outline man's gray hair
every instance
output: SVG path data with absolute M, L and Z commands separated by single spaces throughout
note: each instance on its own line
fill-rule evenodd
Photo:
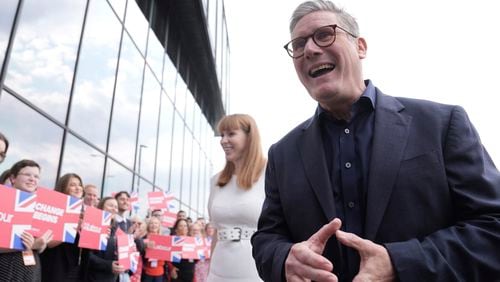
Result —
M 290 22 L 290 33 L 292 33 L 295 27 L 300 20 L 305 16 L 311 13 L 319 11 L 326 11 L 333 12 L 337 17 L 342 27 L 345 28 L 358 37 L 359 35 L 359 28 L 356 19 L 348 13 L 342 9 L 336 6 L 333 2 L 326 0 L 313 0 L 304 2 L 297 7 L 293 13 Z

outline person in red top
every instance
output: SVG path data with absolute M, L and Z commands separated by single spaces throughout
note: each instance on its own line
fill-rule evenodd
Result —
M 146 282 L 163 282 L 165 275 L 165 261 L 156 259 L 144 258 L 143 261 L 143 268 L 142 277 L 141 281 Z M 161 223 L 158 217 L 151 217 L 147 224 L 147 230 L 148 234 L 160 234 L 161 227 Z

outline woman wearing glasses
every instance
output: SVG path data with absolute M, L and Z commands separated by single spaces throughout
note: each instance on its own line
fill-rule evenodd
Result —
M 48 231 L 40 237 L 35 238 L 30 233 L 25 231 L 22 235 L 22 241 L 27 250 L 24 251 L 0 249 L 0 279 L 3 281 L 41 281 L 41 265 L 39 255 L 47 246 L 47 242 L 52 239 L 52 232 Z M 29 160 L 21 160 L 13 165 L 10 170 L 10 180 L 12 187 L 30 193 L 34 193 L 38 186 L 40 175 L 40 167 L 35 161 Z

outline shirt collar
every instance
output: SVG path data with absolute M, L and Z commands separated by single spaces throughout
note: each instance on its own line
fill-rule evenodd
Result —
M 359 99 L 352 105 L 353 116 L 358 113 L 362 111 L 369 110 L 374 110 L 375 108 L 377 95 L 376 97 L 376 91 L 374 86 L 370 79 L 364 81 L 366 87 Z M 318 104 L 316 112 L 316 118 L 319 118 L 323 116 L 329 117 L 328 112 L 324 109 Z

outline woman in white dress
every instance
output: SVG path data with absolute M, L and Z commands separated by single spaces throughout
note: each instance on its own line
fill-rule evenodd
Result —
M 264 170 L 266 161 L 262 152 L 260 136 L 254 119 L 248 115 L 242 114 L 235 114 L 224 117 L 218 124 L 218 130 L 221 136 L 220 142 L 226 158 L 226 164 L 223 170 L 212 178 L 208 207 L 211 222 L 217 230 L 212 240 L 212 253 L 209 272 L 207 282 L 251 282 L 260 281 L 252 255 L 252 250 L 250 239 L 257 228 L 257 222 L 265 196 L 264 187 Z

